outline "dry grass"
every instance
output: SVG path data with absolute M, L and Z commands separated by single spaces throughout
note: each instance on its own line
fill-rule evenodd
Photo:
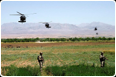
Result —
M 104 45 L 109 44 L 115 44 L 115 42 L 71 42 L 57 43 L 32 43 L 34 42 L 28 43 L 19 42 L 17 43 L 1 43 L 1 47 L 7 47 L 7 45 L 12 45 L 13 47 L 20 46 L 25 48 L 26 46 L 31 47 L 47 47 L 60 46 L 80 46 L 93 45 L 101 45 L 106 44 Z

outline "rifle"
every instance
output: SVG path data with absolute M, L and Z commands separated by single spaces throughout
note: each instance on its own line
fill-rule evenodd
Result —
M 108 60 L 106 57 L 104 58 L 107 60 Z

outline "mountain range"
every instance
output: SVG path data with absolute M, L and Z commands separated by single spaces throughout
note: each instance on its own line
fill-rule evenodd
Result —
M 44 24 L 40 23 L 17 23 L 13 22 L 11 23 L 5 23 L 1 25 L 1 38 L 37 38 L 35 37 L 44 38 L 62 38 L 77 37 L 115 37 L 115 26 L 113 25 L 108 24 L 100 22 L 84 23 L 78 25 L 70 24 L 53 23 L 49 23 L 51 27 L 52 28 L 47 29 L 49 28 L 46 28 Z M 98 30 L 96 31 L 94 31 L 94 29 L 96 26 Z M 98 35 L 95 34 L 98 33 Z

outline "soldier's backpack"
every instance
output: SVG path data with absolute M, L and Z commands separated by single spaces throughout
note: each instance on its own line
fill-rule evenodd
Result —
M 38 61 L 43 60 L 43 57 L 41 55 L 37 57 Z
M 106 58 L 104 56 L 100 55 L 100 61 L 105 61 Z

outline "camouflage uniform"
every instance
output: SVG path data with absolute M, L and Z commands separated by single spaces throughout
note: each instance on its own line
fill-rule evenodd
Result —
M 42 52 L 40 52 L 40 54 L 37 58 L 38 61 L 40 66 L 40 71 L 42 71 L 42 67 L 43 65 L 44 59 L 42 55 Z
M 105 65 L 105 59 L 106 59 L 103 54 L 103 53 L 102 51 L 100 57 L 101 67 L 104 67 Z

